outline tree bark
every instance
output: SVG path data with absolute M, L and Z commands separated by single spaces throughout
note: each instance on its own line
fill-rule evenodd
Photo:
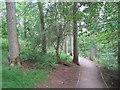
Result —
M 6 0 L 6 4 L 7 16 L 7 23 L 8 35 L 9 49 L 9 57 L 12 62 L 14 62 L 14 60 L 18 57 L 20 52 L 18 38 L 17 32 L 16 21 L 16 17 L 15 12 L 16 14 L 15 7 L 15 2 L 7 2 L 10 0 Z
M 61 63 L 60 58 L 59 52 L 60 40 L 60 36 L 59 38 L 58 36 L 57 41 L 56 51 L 57 63 Z
M 63 52 L 65 52 L 65 42 L 63 42 L 62 47 Z
M 76 17 L 77 7 L 76 9 L 77 2 L 74 2 L 73 7 L 73 36 L 74 42 L 73 43 L 74 51 L 73 49 L 74 53 L 73 62 L 77 64 L 79 64 L 78 61 L 78 47 L 77 34 L 77 22 Z
M 70 38 L 70 54 L 72 57 L 73 53 L 73 35 L 71 33 Z
M 26 19 L 26 9 L 24 7 L 24 16 L 25 14 L 24 19 L 24 38 L 28 37 L 27 36 L 27 32 L 26 29 L 27 31 L 26 22 L 27 24 Z M 24 2 L 24 5 L 26 5 L 26 2 Z
M 42 42 L 42 52 L 45 53 L 46 53 L 46 37 L 45 32 L 45 28 L 44 24 L 45 26 L 44 21 L 44 15 L 43 10 L 42 3 L 38 0 L 38 5 L 40 18 L 40 22 L 41 32 L 43 33 Z
M 24 18 L 24 36 L 26 39 L 27 36 L 27 34 L 26 29 L 27 31 L 26 26 L 26 18 Z
M 65 45 L 64 43 L 65 46 L 65 50 L 64 48 L 66 55 L 68 52 L 68 37 L 67 35 L 65 39 Z

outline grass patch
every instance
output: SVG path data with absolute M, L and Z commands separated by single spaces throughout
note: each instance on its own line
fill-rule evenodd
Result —
M 2 54 L 2 88 L 34 88 L 34 86 L 38 83 L 42 83 L 40 84 L 47 82 L 48 78 L 48 70 L 40 69 L 30 69 L 32 70 L 26 69 L 22 69 L 16 66 L 14 67 L 10 70 L 9 71 L 8 63 L 6 59 L 8 56 L 8 51 L 4 51 Z
M 31 68 L 31 70 L 27 69 L 22 69 L 16 66 L 14 67 L 10 70 L 9 71 L 7 63 L 5 63 L 3 64 L 2 73 L 2 87 L 5 88 L 33 88 L 38 82 L 42 84 L 43 83 L 45 83 L 48 79 L 48 71 L 35 69 L 32 70 Z

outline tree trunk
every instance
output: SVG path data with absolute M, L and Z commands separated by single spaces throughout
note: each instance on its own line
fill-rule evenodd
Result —
M 71 33 L 70 38 L 70 54 L 72 57 L 73 53 L 73 35 Z
M 77 7 L 76 9 L 77 2 L 74 2 L 73 9 L 73 38 L 74 40 L 73 44 L 74 50 L 73 49 L 74 53 L 73 62 L 77 64 L 79 64 L 78 61 L 78 47 L 77 34 L 77 22 L 76 17 Z
M 66 55 L 68 52 L 68 37 L 67 35 L 65 39 L 65 45 L 64 43 L 65 46 L 65 50 L 64 48 Z
M 26 27 L 26 18 L 24 18 L 24 37 L 26 38 L 27 37 L 26 30 L 27 30 Z
M 6 0 L 6 5 L 7 15 L 7 23 L 8 35 L 9 49 L 9 57 L 11 61 L 11 62 L 15 62 L 15 59 L 19 56 L 20 50 L 19 49 L 19 45 L 17 31 L 16 22 L 15 7 L 15 2 L 7 2 L 8 1 L 10 0 Z
M 63 42 L 62 47 L 62 51 L 65 52 L 65 44 L 64 46 L 65 42 Z
M 24 9 L 24 38 L 28 37 L 27 36 L 27 32 L 26 29 L 27 31 L 26 22 L 27 24 L 26 19 L 26 8 L 25 10 L 26 6 Z M 24 2 L 24 5 L 26 5 L 26 2 Z
M 60 38 L 59 36 L 57 40 L 56 53 L 57 63 L 61 63 L 60 59 L 59 50 L 60 42 Z
M 38 0 L 38 5 L 40 18 L 40 22 L 41 24 L 40 25 L 42 34 L 43 32 L 42 43 L 42 52 L 45 53 L 46 53 L 46 38 L 44 24 L 45 26 L 44 21 L 44 15 L 43 10 L 42 3 Z

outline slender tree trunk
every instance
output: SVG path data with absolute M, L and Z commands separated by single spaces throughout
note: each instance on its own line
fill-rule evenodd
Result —
M 27 36 L 26 32 L 27 34 L 26 29 L 27 31 L 26 26 L 26 18 L 24 18 L 24 35 L 25 39 Z
M 27 32 L 26 29 L 27 31 L 26 22 L 27 24 L 26 19 L 26 8 L 25 10 L 26 6 L 24 9 L 24 38 L 28 37 L 27 36 L 27 34 L 26 36 Z M 26 5 L 26 2 L 24 2 L 24 5 Z
M 73 62 L 77 64 L 79 64 L 78 61 L 78 47 L 77 34 L 77 22 L 76 17 L 77 7 L 76 9 L 77 2 L 74 2 L 73 9 L 73 33 L 74 43 L 73 41 L 74 51 L 73 49 L 74 53 Z
M 65 47 L 65 52 L 67 55 L 68 51 L 68 36 L 66 36 L 65 41 L 65 45 L 64 43 Z
M 46 53 L 46 38 L 44 24 L 45 26 L 44 21 L 44 16 L 42 4 L 39 0 L 38 1 L 39 12 L 40 18 L 40 22 L 41 24 L 40 23 L 41 30 L 42 34 L 43 32 L 42 45 L 42 52 L 45 53 Z
M 19 47 L 18 37 L 17 33 L 16 22 L 16 17 L 15 12 L 16 14 L 15 9 L 15 2 L 7 2 L 8 1 L 10 0 L 6 0 L 6 5 L 7 15 L 7 23 L 8 35 L 9 49 L 9 56 L 10 54 L 9 59 L 12 61 L 10 62 L 14 62 L 17 57 L 18 57 L 20 52 Z
M 61 42 L 60 49 L 60 53 L 63 49 L 63 44 Z
M 58 37 L 57 41 L 56 52 L 57 62 L 60 63 L 61 63 L 60 60 L 59 50 L 60 42 L 60 37 Z
M 65 51 L 65 42 L 63 42 L 62 49 L 64 53 Z
M 70 54 L 72 57 L 73 53 L 73 35 L 71 33 L 70 38 Z

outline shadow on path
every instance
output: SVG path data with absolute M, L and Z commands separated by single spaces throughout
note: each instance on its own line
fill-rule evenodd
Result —
M 80 68 L 80 72 L 77 84 L 76 83 L 76 88 L 106 88 L 106 86 L 103 80 L 102 79 L 101 74 L 100 76 L 100 71 L 94 62 L 86 59 L 84 58 L 79 58 Z

